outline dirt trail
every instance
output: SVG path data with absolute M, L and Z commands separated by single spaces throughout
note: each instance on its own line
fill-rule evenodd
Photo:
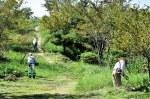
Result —
M 78 82 L 73 81 L 65 76 L 63 75 L 60 76 L 62 77 L 58 77 L 58 78 L 54 80 L 59 80 L 59 82 L 64 81 L 65 79 L 66 83 L 64 84 L 56 84 L 50 85 L 54 87 L 54 89 L 53 90 L 49 90 L 49 93 L 54 94 L 69 94 L 73 93 L 74 89 L 75 90 L 77 83 Z M 35 32 L 38 38 L 38 49 L 39 51 L 36 55 L 42 56 L 44 58 L 50 63 L 53 63 L 53 60 L 49 59 L 51 58 L 45 55 L 44 54 L 44 53 L 41 48 L 41 41 L 42 41 L 39 31 L 39 26 L 38 26 L 36 27 L 35 28 Z
M 39 26 L 35 27 L 35 32 L 38 38 L 38 47 L 39 53 L 36 54 L 40 56 L 41 56 L 46 59 L 49 63 L 52 63 L 53 62 L 50 58 L 45 56 L 43 50 L 41 48 L 41 37 L 39 31 Z
M 39 33 L 39 26 L 35 27 L 35 32 L 38 38 L 38 48 L 41 53 L 43 53 L 43 52 L 41 48 L 41 37 Z

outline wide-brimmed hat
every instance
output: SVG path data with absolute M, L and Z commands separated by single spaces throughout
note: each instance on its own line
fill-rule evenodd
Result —
M 125 60 L 125 61 L 127 65 L 128 61 L 126 58 L 122 57 L 118 58 L 118 61 L 123 60 Z

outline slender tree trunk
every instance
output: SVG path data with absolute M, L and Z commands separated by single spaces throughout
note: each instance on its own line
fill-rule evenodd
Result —
M 98 61 L 101 66 L 103 66 L 104 62 L 103 61 L 103 55 L 106 45 L 106 41 L 104 37 L 102 37 L 98 39 L 97 37 L 96 43 L 98 51 Z
M 144 47 L 142 47 L 143 51 L 143 56 L 147 59 L 147 63 L 148 75 L 148 80 L 150 84 L 150 60 L 149 55 Z

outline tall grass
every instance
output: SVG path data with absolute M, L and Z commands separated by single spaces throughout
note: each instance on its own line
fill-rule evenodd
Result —
M 5 57 L 9 60 L 8 62 L 4 62 L 0 63 L 0 70 L 1 68 L 0 74 L 1 74 L 8 69 L 15 69 L 13 70 L 22 72 L 23 76 L 27 76 L 27 72 L 24 71 L 27 70 L 28 66 L 27 61 L 28 53 L 26 53 L 26 55 L 21 64 L 20 63 L 20 62 L 24 56 L 25 55 L 24 53 L 16 52 L 9 50 L 11 51 L 8 51 Z M 51 63 L 47 62 L 47 60 L 43 57 L 36 55 L 34 52 L 33 55 L 35 54 L 35 56 L 37 60 L 38 63 L 39 61 L 39 66 L 34 67 L 36 68 L 37 76 L 44 77 L 52 77 L 57 75 L 61 75 L 65 70 L 66 72 L 66 67 L 60 64 Z
M 20 64 L 21 56 L 21 54 L 17 52 L 9 51 L 5 53 L 7 54 L 5 56 L 9 61 L 4 62 L 0 63 L 0 69 L 1 69 L 0 73 L 1 75 L 8 69 L 13 69 L 15 73 L 16 72 L 19 72 L 23 75 L 25 75 L 24 70 L 25 72 L 25 68 L 26 68 L 24 63 L 22 64 Z
M 65 74 L 69 77 L 78 82 L 78 84 L 76 88 L 76 91 L 80 93 L 85 93 L 87 97 L 88 96 L 89 96 L 97 94 L 97 98 L 95 99 L 100 99 L 105 97 L 107 99 L 126 98 L 125 99 L 133 98 L 137 99 L 138 98 L 143 99 L 147 99 L 148 95 L 149 97 L 148 93 L 144 93 L 138 92 L 131 93 L 131 87 L 138 87 L 145 86 L 145 80 L 149 80 L 147 79 L 147 75 L 146 73 L 136 74 L 132 73 L 132 74 L 127 73 L 129 77 L 129 79 L 128 81 L 123 78 L 122 79 L 123 86 L 119 88 L 113 88 L 112 83 L 112 70 L 108 67 L 103 67 L 95 65 L 91 65 L 80 62 L 74 62 L 70 61 L 65 63 L 64 64 L 62 60 L 60 60 L 61 56 L 57 57 L 53 55 L 50 56 L 53 57 L 57 58 L 57 62 L 51 63 L 47 62 L 47 60 L 43 57 L 33 53 L 33 55 L 35 54 L 35 56 L 37 60 L 40 64 L 36 67 L 37 77 L 45 78 L 48 79 L 52 77 L 53 78 L 58 77 L 56 76 L 61 76 L 64 74 Z M 0 63 L 0 67 L 1 71 L 3 71 L 7 68 L 13 68 L 17 70 L 19 70 L 18 69 L 24 73 L 24 77 L 27 77 L 27 73 L 25 72 L 24 72 L 27 68 L 28 66 L 26 62 L 27 60 L 27 55 L 25 58 L 22 64 L 20 64 L 20 59 L 21 59 L 23 55 L 21 53 L 12 51 L 8 51 L 6 55 L 6 56 L 9 60 L 9 62 Z M 34 81 L 26 80 L 27 82 L 30 81 L 32 84 L 33 82 Z M 37 78 L 37 81 L 34 82 L 39 82 Z M 40 84 L 42 82 L 40 79 Z
M 55 53 L 58 52 L 63 52 L 63 47 L 61 46 L 57 46 L 52 43 L 51 42 L 51 37 L 48 30 L 41 26 L 40 27 L 40 32 L 42 39 L 42 49 L 46 52 L 50 52 L 48 53 L 55 52 Z
M 69 69 L 70 74 L 76 79 L 78 80 L 78 84 L 76 88 L 76 91 L 80 92 L 84 92 L 98 90 L 110 88 L 113 88 L 112 77 L 112 68 L 111 70 L 108 66 L 106 67 L 102 67 L 95 65 L 91 65 L 80 62 L 76 62 L 78 63 L 74 63 L 70 64 Z M 122 84 L 123 84 L 121 93 L 122 92 L 126 91 L 126 92 L 130 91 L 131 92 L 133 87 L 137 88 L 138 90 L 136 91 L 145 91 L 145 89 L 148 90 L 150 89 L 149 87 L 148 78 L 146 73 L 141 73 L 137 74 L 133 73 L 129 74 L 125 69 L 126 74 L 129 76 L 129 80 L 126 80 L 123 76 L 122 79 Z M 112 89 L 107 89 L 110 90 Z
M 69 71 L 70 69 L 71 74 L 74 75 L 75 78 L 79 79 L 78 85 L 77 88 L 78 91 L 84 91 L 93 90 L 97 90 L 106 86 L 112 86 L 112 79 L 111 72 L 112 72 L 109 68 L 105 67 L 101 67 L 96 65 L 91 65 L 80 62 L 79 62 L 75 64 L 73 64 L 71 65 Z

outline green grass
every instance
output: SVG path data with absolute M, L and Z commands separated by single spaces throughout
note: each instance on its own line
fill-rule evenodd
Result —
M 54 81 L 53 79 L 41 77 L 37 77 L 34 79 L 30 79 L 26 77 L 22 77 L 24 78 L 20 78 L 17 82 L 10 82 L 1 80 L 0 84 L 1 86 L 1 95 L 2 95 L 4 96 L 0 96 L 0 98 L 11 98 L 18 99 L 20 97 L 21 99 L 24 98 L 29 98 L 33 96 L 34 98 L 32 99 L 36 99 L 37 96 L 35 95 L 39 95 L 45 97 L 47 97 L 43 95 L 45 94 L 46 95 L 47 93 L 47 96 L 50 91 L 56 89 L 54 88 L 56 87 L 51 85 L 62 83 L 58 81 Z M 40 99 L 40 97 L 37 98 Z M 49 96 L 50 98 L 50 93 Z M 43 97 L 42 99 L 44 99 Z
M 24 76 L 18 78 L 18 80 L 14 82 L 12 81 L 5 81 L 2 77 L 0 80 L 0 99 L 4 99 L 8 98 L 13 99 L 120 99 L 118 98 L 125 99 L 148 99 L 150 95 L 149 96 L 149 92 L 144 92 L 143 89 L 140 91 L 132 92 L 131 89 L 133 87 L 141 88 L 144 86 L 148 87 L 150 89 L 147 81 L 148 81 L 147 73 L 142 73 L 136 74 L 134 73 L 130 74 L 126 71 L 125 71 L 128 75 L 129 76 L 129 80 L 128 81 L 123 78 L 122 79 L 123 86 L 118 88 L 114 88 L 112 84 L 112 69 L 109 68 L 109 66 L 105 67 L 97 66 L 99 65 L 94 65 L 86 64 L 82 62 L 76 62 L 72 61 L 59 53 L 44 53 L 44 56 L 38 55 L 38 52 L 32 54 L 36 57 L 36 58 L 40 65 L 36 67 L 36 69 L 37 75 L 35 79 L 29 79 L 26 71 L 28 66 L 27 62 L 27 58 L 28 54 L 31 51 L 21 52 L 15 52 L 10 50 L 6 52 L 5 57 L 9 60 L 5 62 L 0 62 L 0 70 L 1 68 L 0 74 L 4 72 L 8 68 L 12 68 L 16 71 L 19 70 L 23 75 Z M 30 42 L 35 35 L 33 34 L 29 34 L 28 42 Z M 20 64 L 21 59 L 22 59 L 26 52 L 26 54 L 27 54 L 25 58 L 22 62 L 22 64 Z M 48 62 L 45 57 L 49 58 L 54 62 L 50 63 Z
M 53 52 L 57 53 L 58 52 L 63 52 L 63 47 L 61 46 L 57 46 L 52 43 L 51 44 L 51 39 L 52 39 L 50 35 L 49 34 L 47 29 L 43 29 L 45 28 L 41 26 L 40 29 L 40 31 L 42 39 L 42 48 L 45 52 L 49 52 L 49 53 Z
M 0 63 L 0 67 L 1 71 L 5 71 L 8 68 L 18 69 L 24 73 L 24 76 L 19 78 L 20 79 L 15 82 L 9 81 L 4 81 L 2 78 L 0 81 L 0 85 L 1 91 L 0 98 L 12 98 L 16 99 L 18 97 L 22 98 L 29 97 L 33 95 L 34 98 L 39 96 L 34 94 L 39 94 L 40 96 L 44 96 L 44 98 L 47 92 L 48 94 L 50 90 L 55 90 L 55 86 L 52 85 L 63 84 L 67 83 L 67 81 L 56 77 L 65 76 L 66 67 L 61 64 L 57 63 L 50 63 L 46 61 L 43 57 L 39 56 L 34 53 L 33 52 L 33 56 L 35 54 L 35 56 L 40 64 L 36 68 L 37 75 L 35 79 L 29 79 L 27 75 L 27 72 L 23 72 L 27 69 L 28 66 L 27 61 L 27 55 L 25 58 L 22 65 L 21 63 L 20 65 L 20 59 L 21 59 L 23 55 L 22 54 L 18 52 L 8 51 L 5 57 L 9 59 L 9 62 L 6 62 Z M 50 93 L 49 95 L 45 97 L 51 97 Z M 51 96 L 54 97 L 56 96 Z
M 139 86 L 144 85 L 143 81 L 147 80 L 147 75 L 146 73 L 136 74 L 129 74 L 127 73 L 130 78 L 129 81 L 128 81 L 123 78 L 122 79 L 123 86 L 118 88 L 114 88 L 112 85 L 112 77 L 111 73 L 112 71 L 110 68 L 106 67 L 102 67 L 94 65 L 91 65 L 80 62 L 66 61 L 62 55 L 58 54 L 45 54 L 46 56 L 51 58 L 55 62 L 51 63 L 47 62 L 45 58 L 34 53 L 37 60 L 40 64 L 36 68 L 37 73 L 37 77 L 34 79 L 29 79 L 27 76 L 26 72 L 24 72 L 27 68 L 27 55 L 25 58 L 22 65 L 21 63 L 20 65 L 20 59 L 24 55 L 18 52 L 8 51 L 6 55 L 6 56 L 9 60 L 9 62 L 0 63 L 0 67 L 1 71 L 5 70 L 7 68 L 14 68 L 18 69 L 24 73 L 24 76 L 19 78 L 16 82 L 0 80 L 0 85 L 1 91 L 0 98 L 10 98 L 17 99 L 21 98 L 26 99 L 24 98 L 41 99 L 54 99 L 58 98 L 63 99 L 90 99 L 92 98 L 99 99 L 103 98 L 108 99 L 115 99 L 119 98 L 128 99 L 132 98 L 135 99 L 146 99 L 149 97 L 149 93 L 146 93 L 142 91 L 132 92 L 128 89 L 133 86 Z M 58 92 L 57 88 L 61 88 L 60 90 L 64 87 L 71 82 L 77 82 L 77 84 L 75 87 L 74 93 L 64 95 L 64 96 L 60 94 L 55 94 L 53 91 L 57 90 Z

